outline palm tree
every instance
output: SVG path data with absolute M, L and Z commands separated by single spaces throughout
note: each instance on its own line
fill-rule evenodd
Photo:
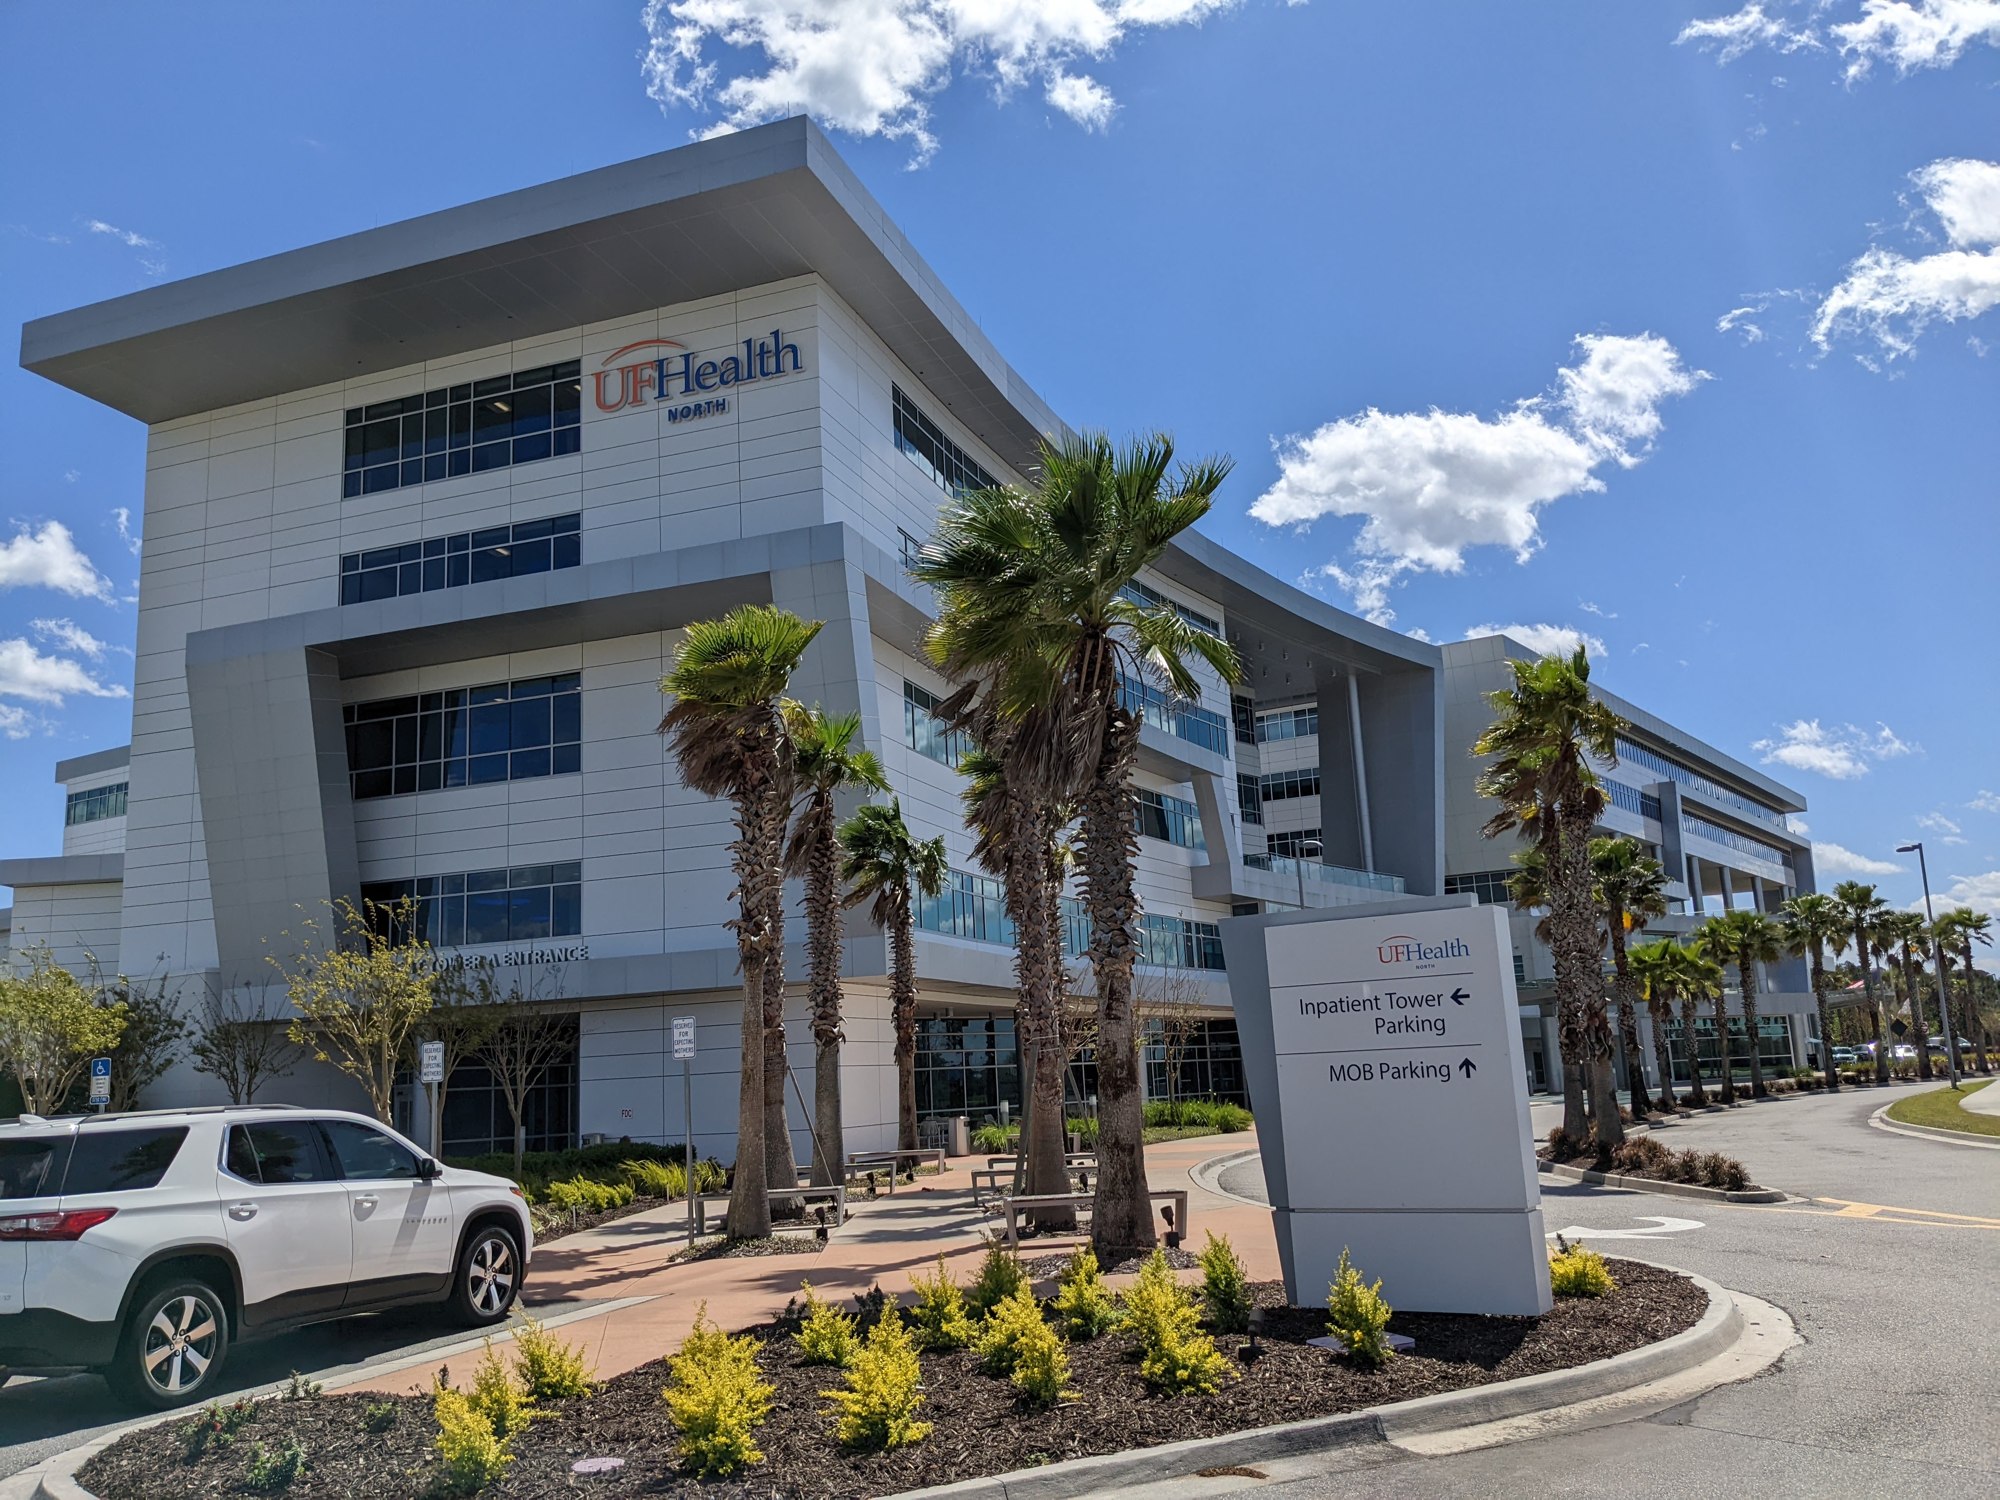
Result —
M 1787 952 L 1808 957 L 1811 984 L 1818 1015 L 1821 1059 L 1827 1090 L 1838 1092 L 1839 1076 L 1834 1061 L 1826 991 L 1825 954 L 1829 945 L 1837 946 L 1846 942 L 1848 930 L 1845 910 L 1835 898 L 1821 893 L 1806 893 L 1783 902 L 1782 916 L 1787 932 Z
M 1850 880 L 1837 883 L 1832 894 L 1845 913 L 1850 938 L 1856 952 L 1871 1022 L 1877 1083 L 1886 1084 L 1889 1078 L 1889 1039 L 1885 1033 L 1870 960 L 1875 946 L 1875 926 L 1889 910 L 1886 902 L 1877 897 L 1875 885 Z
M 1626 936 L 1667 913 L 1666 876 L 1660 862 L 1648 856 L 1637 842 L 1627 837 L 1598 837 L 1590 842 L 1590 860 L 1594 892 L 1606 920 L 1614 969 L 1614 985 L 1620 1005 L 1620 1034 L 1629 1080 L 1632 1110 L 1635 1117 L 1648 1113 L 1650 1105 L 1637 1033 L 1636 1014 L 1639 997 L 1629 964 Z M 1670 1075 L 1662 1074 L 1662 1087 L 1670 1091 Z
M 1705 999 L 1721 1000 L 1724 972 L 1722 966 L 1711 957 L 1706 940 L 1694 937 L 1674 944 L 1669 959 L 1669 973 L 1672 992 L 1680 1000 L 1682 1029 L 1691 1075 L 1690 1103 L 1696 1107 L 1706 1106 L 1707 1098 L 1701 1086 L 1696 1025 L 1698 1002 Z
M 1932 1075 L 1926 1027 L 1914 959 L 1917 945 L 1924 941 L 1927 929 L 1921 914 L 1905 911 L 1889 911 L 1875 923 L 1874 932 L 1877 953 L 1884 963 L 1897 962 L 1900 972 L 1916 1049 L 1918 1078 L 1928 1081 Z
M 840 826 L 839 838 L 846 850 L 842 873 L 848 885 L 847 906 L 869 903 L 869 918 L 888 935 L 890 946 L 890 996 L 898 1086 L 898 1149 L 912 1150 L 917 1147 L 915 1084 L 916 1009 L 917 991 L 913 932 L 915 912 L 911 893 L 933 898 L 943 890 L 949 870 L 943 837 L 918 841 L 904 822 L 899 799 L 889 805 L 866 804 Z
M 1725 964 L 1733 963 L 1737 971 L 1748 1048 L 1752 1098 L 1765 1097 L 1769 1094 L 1762 1077 L 1758 1032 L 1757 991 L 1757 965 L 1778 961 L 1784 955 L 1784 930 L 1764 912 L 1737 908 L 1709 918 L 1699 930 L 1716 958 Z M 1725 1034 L 1723 1053 L 1725 1102 L 1731 1101 L 1730 1063 L 1722 1006 L 1718 1001 L 1718 1028 Z
M 1043 447 L 1033 492 L 999 489 L 969 493 L 945 508 L 934 536 L 909 571 L 935 590 L 941 611 L 927 642 L 933 658 L 953 680 L 978 686 L 1015 739 L 1009 752 L 1031 794 L 1054 802 L 1074 797 L 1080 814 L 1079 850 L 1097 1008 L 1098 1167 L 1092 1235 L 1100 1257 L 1121 1260 L 1156 1243 L 1143 1155 L 1143 1097 L 1133 979 L 1138 950 L 1132 786 L 1140 735 L 1138 688 L 1155 681 L 1181 700 L 1198 699 L 1201 686 L 1189 663 L 1198 658 L 1228 682 L 1240 673 L 1234 650 L 1164 605 L 1141 603 L 1126 592 L 1139 574 L 1209 510 L 1213 494 L 1229 471 L 1226 460 L 1175 465 L 1172 441 L 1162 434 L 1116 450 L 1102 435 L 1084 435 Z
M 1558 1030 L 1565 1071 L 1564 1132 L 1579 1140 L 1585 1136 L 1584 1093 L 1587 1086 L 1599 1150 L 1608 1150 L 1624 1138 L 1611 1073 L 1612 1042 L 1603 993 L 1601 952 L 1590 862 L 1589 834 L 1607 801 L 1589 758 L 1615 764 L 1615 741 L 1624 721 L 1590 694 L 1588 658 L 1580 647 L 1569 661 L 1552 655 L 1532 661 L 1510 660 L 1514 685 L 1488 696 L 1499 717 L 1472 748 L 1475 755 L 1495 757 L 1478 778 L 1478 791 L 1500 805 L 1481 830 L 1489 838 L 1516 831 L 1538 847 L 1546 874 L 1550 935 L 1556 971 Z
M 810 971 L 809 997 L 815 1059 L 813 1184 L 829 1187 L 843 1181 L 844 1148 L 839 1063 L 842 1040 L 842 851 L 835 797 L 846 791 L 890 791 L 888 780 L 876 754 L 855 744 L 862 725 L 859 713 L 835 714 L 789 702 L 784 712 L 795 781 L 804 798 L 793 821 L 786 857 L 787 872 L 804 877 Z
M 1648 1005 L 1652 1020 L 1656 1064 L 1660 1079 L 1660 1107 L 1664 1112 L 1675 1108 L 1670 1051 L 1666 1034 L 1666 1022 L 1670 1019 L 1676 984 L 1678 945 L 1670 939 L 1663 938 L 1633 946 L 1628 952 L 1628 965 L 1633 983 Z M 1693 1068 L 1691 1055 L 1691 1077 L 1696 1103 L 1701 1102 L 1698 1072 Z
M 1982 1075 L 1990 1072 L 1985 1025 L 1977 1004 L 1975 989 L 1974 943 L 1991 946 L 1991 917 L 1967 907 L 1956 907 L 1938 917 L 1938 926 L 1945 931 L 1940 940 L 1947 949 L 1956 942 L 1964 978 L 1964 993 L 1961 1011 L 1965 1032 L 1974 1045 L 1977 1069 Z
M 792 765 L 779 703 L 789 678 L 823 624 L 771 606 L 750 605 L 687 627 L 661 689 L 676 700 L 659 725 L 679 763 L 683 780 L 693 791 L 732 799 L 736 836 L 731 846 L 739 914 L 728 925 L 736 931 L 744 991 L 737 1151 L 728 1217 L 731 1238 L 760 1238 L 770 1235 L 770 1188 L 796 1189 L 797 1179 L 783 1107 L 784 1066 L 782 909 L 784 836 L 789 810 Z M 776 1066 L 777 1109 L 770 1110 L 773 1058 Z

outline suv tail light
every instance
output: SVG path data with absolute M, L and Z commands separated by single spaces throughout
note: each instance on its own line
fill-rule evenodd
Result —
M 114 1208 L 105 1207 L 62 1211 L 51 1211 L 0 1217 L 0 1241 L 75 1241 L 90 1229 L 107 1221 L 118 1211 Z

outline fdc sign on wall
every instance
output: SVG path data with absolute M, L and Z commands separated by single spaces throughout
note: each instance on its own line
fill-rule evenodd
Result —
M 1221 924 L 1226 958 L 1288 1293 L 1294 1305 L 1322 1305 L 1343 1246 L 1398 1309 L 1532 1315 L 1551 1307 L 1543 1224 L 1529 1129 L 1525 1075 L 1505 913 L 1497 906 L 1408 907 L 1396 902 L 1387 913 L 1375 906 L 1234 919 Z

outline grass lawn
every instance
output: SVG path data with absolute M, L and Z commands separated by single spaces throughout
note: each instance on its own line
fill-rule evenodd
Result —
M 2000 1137 L 2000 1116 L 1975 1113 L 1960 1108 L 1959 1100 L 1971 1093 L 1987 1086 L 1990 1080 L 1965 1085 L 1956 1096 L 1948 1087 L 1930 1090 L 1903 1098 L 1889 1108 L 1887 1118 L 1902 1123 L 1990 1136 Z

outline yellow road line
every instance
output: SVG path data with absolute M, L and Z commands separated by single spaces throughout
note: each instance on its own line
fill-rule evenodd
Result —
M 1930 1227 L 1978 1229 L 2000 1232 L 2000 1219 L 1920 1209 L 1823 1198 L 1814 1202 L 1841 1205 L 1836 1209 L 1799 1207 L 1791 1205 L 1743 1206 L 1760 1211 L 1863 1220 Z

